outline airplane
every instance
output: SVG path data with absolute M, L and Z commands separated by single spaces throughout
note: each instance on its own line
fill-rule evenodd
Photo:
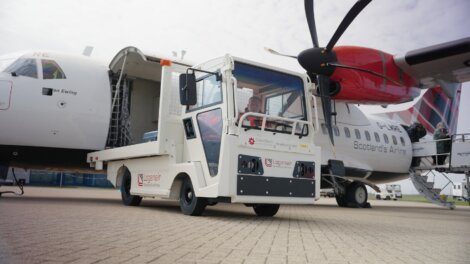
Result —
M 438 123 L 443 122 L 451 134 L 456 132 L 457 120 L 461 89 L 461 83 L 470 81 L 470 37 L 410 51 L 403 55 L 392 55 L 376 49 L 352 46 L 335 46 L 338 40 L 357 16 L 372 0 L 358 0 L 348 12 L 325 47 L 319 45 L 315 21 L 313 0 L 305 0 L 304 4 L 309 31 L 314 47 L 300 52 L 297 56 L 281 53 L 269 48 L 264 48 L 272 54 L 296 59 L 317 87 L 316 95 L 320 98 L 320 109 L 322 113 L 322 132 L 317 135 L 314 140 L 316 144 L 322 147 L 322 159 L 323 173 L 332 177 L 323 177 L 322 188 L 334 187 L 338 205 L 352 207 L 368 207 L 366 184 L 376 189 L 375 184 L 392 182 L 409 177 L 413 151 L 408 127 L 417 121 L 432 135 Z M 418 97 L 423 89 L 429 89 L 413 107 L 386 115 L 366 115 L 353 104 L 383 105 L 398 104 L 409 102 Z
M 367 194 L 365 186 L 396 181 L 408 177 L 412 156 L 411 140 L 406 128 L 415 121 L 423 123 L 428 133 L 432 133 L 437 123 L 443 121 L 447 124 L 451 134 L 455 132 L 461 88 L 459 84 L 470 80 L 469 68 L 470 38 L 463 39 L 411 51 L 403 55 L 394 56 L 371 48 L 344 46 L 335 46 L 336 42 L 354 18 L 370 1 L 359 0 L 346 16 L 326 48 L 319 48 L 314 22 L 313 1 L 305 0 L 307 19 L 314 47 L 292 57 L 297 59 L 317 88 L 313 93 L 321 101 L 317 104 L 321 129 L 317 129 L 314 143 L 322 147 L 322 166 L 324 175 L 343 174 L 343 178 L 325 177 L 321 188 L 335 187 L 337 191 L 337 201 L 340 206 L 367 207 Z M 87 57 L 48 51 L 36 51 L 0 56 L 0 123 L 0 164 L 3 168 L 1 178 L 5 178 L 7 166 L 47 170 L 60 170 L 97 173 L 85 161 L 86 154 L 93 151 L 139 143 L 143 141 L 142 135 L 157 128 L 158 91 L 154 88 L 161 79 L 161 67 L 169 61 L 161 57 L 147 55 L 135 47 L 126 47 L 117 53 L 108 66 Z M 418 97 L 423 89 L 429 89 L 414 107 L 403 112 L 389 113 L 393 117 L 403 117 L 399 122 L 387 116 L 365 114 L 355 104 L 389 105 L 409 102 Z M 185 66 L 190 64 L 180 61 L 171 61 Z M 274 54 L 283 55 L 271 49 Z

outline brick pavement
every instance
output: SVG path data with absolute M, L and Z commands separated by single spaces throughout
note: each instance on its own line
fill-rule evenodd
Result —
M 427 204 L 389 201 L 371 201 L 373 209 L 336 208 L 333 199 L 321 199 L 316 206 L 282 206 L 275 218 L 260 218 L 255 216 L 251 209 L 241 205 L 220 205 L 208 207 L 203 217 L 182 216 L 176 203 L 143 199 L 141 207 L 126 207 L 121 204 L 118 190 L 36 188 L 25 188 L 26 196 L 22 197 L 5 196 L 0 199 L 0 263 L 204 263 L 470 263 L 470 207 L 459 207 L 453 211 Z

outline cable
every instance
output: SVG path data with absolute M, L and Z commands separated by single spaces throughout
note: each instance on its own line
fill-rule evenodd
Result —
M 22 196 L 24 193 L 23 187 L 24 187 L 17 179 L 16 175 L 14 171 L 14 168 L 12 168 L 12 173 L 14 178 L 17 185 L 21 191 L 21 193 L 19 193 L 12 191 L 6 191 L 0 192 L 0 197 L 3 193 L 4 194 L 10 193 L 18 196 Z

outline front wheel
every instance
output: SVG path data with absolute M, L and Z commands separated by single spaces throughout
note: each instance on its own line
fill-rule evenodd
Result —
M 121 188 L 121 196 L 123 204 L 127 206 L 139 206 L 142 200 L 142 197 L 134 195 L 131 195 L 130 191 L 131 187 L 131 175 L 129 171 L 126 171 L 122 179 Z
M 255 212 L 257 216 L 266 217 L 271 217 L 275 215 L 278 211 L 280 206 L 279 204 L 255 204 L 254 206 L 253 204 L 253 209 Z
M 190 179 L 186 177 L 183 181 L 180 192 L 180 206 L 181 210 L 185 215 L 198 216 L 202 214 L 206 207 L 207 203 L 206 199 L 197 197 L 196 196 Z

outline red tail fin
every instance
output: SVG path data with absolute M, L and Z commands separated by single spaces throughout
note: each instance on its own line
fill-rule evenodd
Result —
M 439 122 L 443 122 L 448 129 L 450 134 L 455 134 L 457 131 L 457 127 L 461 89 L 461 84 L 451 84 L 453 85 L 448 85 L 444 88 L 440 86 L 427 90 L 423 96 L 417 101 L 417 103 L 408 109 L 403 111 L 385 113 L 387 117 L 395 120 L 405 125 L 409 125 L 415 122 L 421 123 L 426 129 L 428 133 L 433 134 L 436 126 Z

